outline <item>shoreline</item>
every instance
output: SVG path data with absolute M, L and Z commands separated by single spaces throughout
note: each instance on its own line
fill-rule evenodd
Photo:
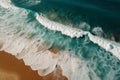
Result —
M 4 79 L 6 80 L 10 80 L 12 79 L 6 79 L 7 78 L 11 77 L 11 75 L 13 75 L 12 78 L 13 76 L 12 80 L 56 80 L 55 79 L 56 76 L 59 80 L 67 80 L 66 77 L 62 76 L 60 67 L 58 67 L 58 69 L 54 72 L 51 73 L 46 76 L 42 77 L 38 75 L 37 71 L 33 71 L 30 67 L 25 65 L 23 61 L 24 60 L 19 60 L 14 56 L 6 52 L 2 51 L 0 51 L 0 64 L 1 62 L 0 67 L 0 80 L 2 76 L 2 78 L 2 79 L 6 78 Z M 5 74 L 6 75 L 1 76 L 1 74 Z M 56 73 L 57 73 L 57 75 L 53 75 Z

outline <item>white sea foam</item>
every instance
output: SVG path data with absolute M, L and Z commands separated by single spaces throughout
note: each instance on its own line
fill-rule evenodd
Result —
M 17 34 L 7 34 L 16 31 L 14 28 L 0 26 L 0 45 L 2 45 L 1 51 L 2 50 L 3 50 L 24 60 L 25 64 L 31 66 L 32 69 L 34 70 L 38 70 L 38 73 L 43 76 L 48 74 L 55 70 L 57 64 L 58 65 L 61 67 L 63 75 L 64 75 L 70 80 L 90 80 L 88 75 L 89 70 L 86 65 L 87 63 L 79 59 L 73 55 L 69 55 L 71 54 L 67 51 L 60 51 L 59 54 L 53 54 L 50 50 L 49 52 L 48 47 L 44 46 L 46 47 L 42 48 L 43 44 L 40 43 L 42 42 L 36 43 L 37 40 L 35 38 L 29 40 L 28 38 L 24 37 L 29 35 L 27 33 L 27 29 L 26 31 L 23 31 L 27 34 L 24 34 L 24 36 L 20 36 L 21 33 Z M 52 21 L 48 19 L 42 15 L 40 15 L 36 14 L 36 18 L 39 22 L 41 24 L 45 27 L 51 30 L 59 31 L 63 34 L 71 37 L 72 38 L 74 37 L 79 38 L 83 36 L 84 35 L 88 35 L 89 38 L 92 42 L 97 44 L 102 47 L 107 51 L 111 52 L 114 55 L 119 59 L 120 59 L 120 45 L 117 43 L 106 39 L 100 38 L 102 37 L 95 36 L 90 33 L 77 28 L 75 28 L 65 25 Z M 9 5 L 7 7 L 6 5 L 4 0 L 0 0 L 0 5 L 5 8 L 14 8 Z M 28 32 L 31 31 L 32 34 L 32 31 L 33 30 L 28 30 Z M 4 5 L 3 2 L 1 2 L 4 1 Z M 7 31 L 8 30 L 10 31 Z
M 36 19 L 45 27 L 46 27 L 51 30 L 59 31 L 63 34 L 72 37 L 70 38 L 77 37 L 78 38 L 83 36 L 84 35 L 88 35 L 88 36 L 92 42 L 97 44 L 106 50 L 110 52 L 114 55 L 119 59 L 120 59 L 120 44 L 113 41 L 108 40 L 97 36 L 92 35 L 90 32 L 84 31 L 83 31 L 80 29 L 75 28 L 68 26 L 55 22 L 48 19 L 42 15 L 40 15 L 36 14 Z M 98 28 L 97 29 L 98 31 Z M 96 32 L 96 29 L 95 30 Z
M 7 35 L 6 33 L 6 38 L 3 39 L 4 43 L 5 45 L 6 43 L 6 46 L 2 46 L 5 47 L 1 50 L 3 50 L 10 53 L 11 54 L 17 56 L 17 55 L 22 53 L 24 49 L 27 53 L 28 54 L 24 53 L 25 55 L 21 57 L 24 61 L 26 65 L 28 65 L 34 70 L 38 70 L 38 74 L 42 76 L 43 76 L 47 75 L 55 70 L 57 64 L 58 65 L 61 67 L 63 75 L 67 77 L 70 80 L 77 80 L 81 79 L 90 80 L 88 76 L 89 75 L 87 75 L 89 70 L 87 68 L 86 63 L 79 59 L 69 54 L 71 53 L 67 52 L 64 52 L 60 51 L 59 54 L 55 54 L 48 50 L 48 48 L 42 47 L 42 45 L 40 44 L 42 43 L 35 43 L 34 41 L 30 41 L 30 40 L 25 38 L 22 36 L 16 37 L 16 35 L 12 36 L 12 37 L 7 36 Z M 9 47 L 8 45 L 7 47 L 7 42 L 9 42 Z M 8 37 L 9 37 L 9 40 L 13 40 L 12 41 L 8 41 Z M 41 45 L 41 46 L 38 47 L 38 44 Z M 32 46 L 31 46 L 28 44 L 32 44 Z M 28 46 L 30 48 L 25 48 Z M 1 38 L 0 40 L 2 40 Z M 33 38 L 32 40 L 34 40 Z M 27 49 L 29 50 L 26 50 Z M 80 74 L 82 75 L 79 75 Z
M 4 8 L 10 9 L 14 8 L 15 9 L 19 9 L 13 5 L 11 1 L 12 0 L 0 0 L 0 6 Z
M 120 44 L 113 41 L 108 40 L 97 36 L 93 36 L 93 35 L 89 33 L 89 35 L 88 33 L 89 38 L 92 42 L 97 44 L 103 48 L 107 51 L 110 52 L 120 60 Z
M 74 28 L 70 26 L 64 25 L 50 20 L 45 17 L 41 14 L 42 15 L 36 14 L 36 19 L 45 27 L 46 27 L 51 30 L 59 31 L 63 34 L 71 37 L 71 38 L 75 37 L 80 38 L 78 37 L 82 37 L 82 36 L 87 34 L 87 32 L 83 31 L 80 29 Z
M 85 22 L 81 22 L 79 26 L 78 27 L 83 30 L 88 31 L 90 30 L 90 25 Z
M 104 32 L 101 27 L 97 27 L 93 28 L 92 32 L 96 35 L 102 37 L 103 37 Z
M 87 63 L 77 58 L 72 55 L 69 55 L 71 54 L 67 51 L 61 52 L 62 55 L 61 55 L 59 59 L 60 59 L 60 63 L 59 61 L 58 63 L 62 69 L 63 71 L 63 75 L 65 75 L 68 79 L 69 80 L 90 80 L 89 75 L 88 74 L 89 70 L 87 66 Z

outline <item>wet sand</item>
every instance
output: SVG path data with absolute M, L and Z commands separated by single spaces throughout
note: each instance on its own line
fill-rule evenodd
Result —
M 0 80 L 67 80 L 65 76 L 64 78 L 61 73 L 62 72 L 59 66 L 58 67 L 56 71 L 57 72 L 54 72 L 44 77 L 39 76 L 37 72 L 38 71 L 33 71 L 29 66 L 25 66 L 24 62 L 21 60 L 19 60 L 13 56 L 5 52 L 0 52 Z M 52 75 L 55 74 L 57 75 Z

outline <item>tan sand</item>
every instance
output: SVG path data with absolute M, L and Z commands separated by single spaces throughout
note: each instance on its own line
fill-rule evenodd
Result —
M 30 67 L 26 66 L 25 65 L 23 61 L 21 60 L 19 60 L 13 56 L 5 52 L 0 52 L 0 80 L 68 80 L 63 76 L 62 76 L 61 72 L 62 72 L 59 66 L 57 69 L 57 71 L 50 74 L 44 77 L 39 76 L 37 72 L 38 71 L 33 71 Z M 54 75 L 55 74 L 57 75 Z

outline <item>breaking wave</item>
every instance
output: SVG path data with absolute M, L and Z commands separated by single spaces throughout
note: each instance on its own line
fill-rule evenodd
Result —
M 4 50 L 5 51 L 15 56 L 19 59 L 23 59 L 26 65 L 28 65 L 34 70 L 38 70 L 38 74 L 42 76 L 48 75 L 50 73 L 56 71 L 57 67 L 60 66 L 62 70 L 62 74 L 68 78 L 68 80 L 119 80 L 120 78 L 120 44 L 112 40 L 107 39 L 102 36 L 104 32 L 101 28 L 97 27 L 93 29 L 94 36 L 89 30 L 91 26 L 83 21 L 79 26 L 81 27 L 74 27 L 74 25 L 64 24 L 61 22 L 49 19 L 44 13 L 40 13 L 24 8 L 15 6 L 11 1 L 7 0 L 0 0 L 0 23 L 1 21 L 0 28 L 0 51 Z M 35 2 L 34 6 L 35 5 L 39 3 L 41 2 L 39 0 L 38 3 Z

